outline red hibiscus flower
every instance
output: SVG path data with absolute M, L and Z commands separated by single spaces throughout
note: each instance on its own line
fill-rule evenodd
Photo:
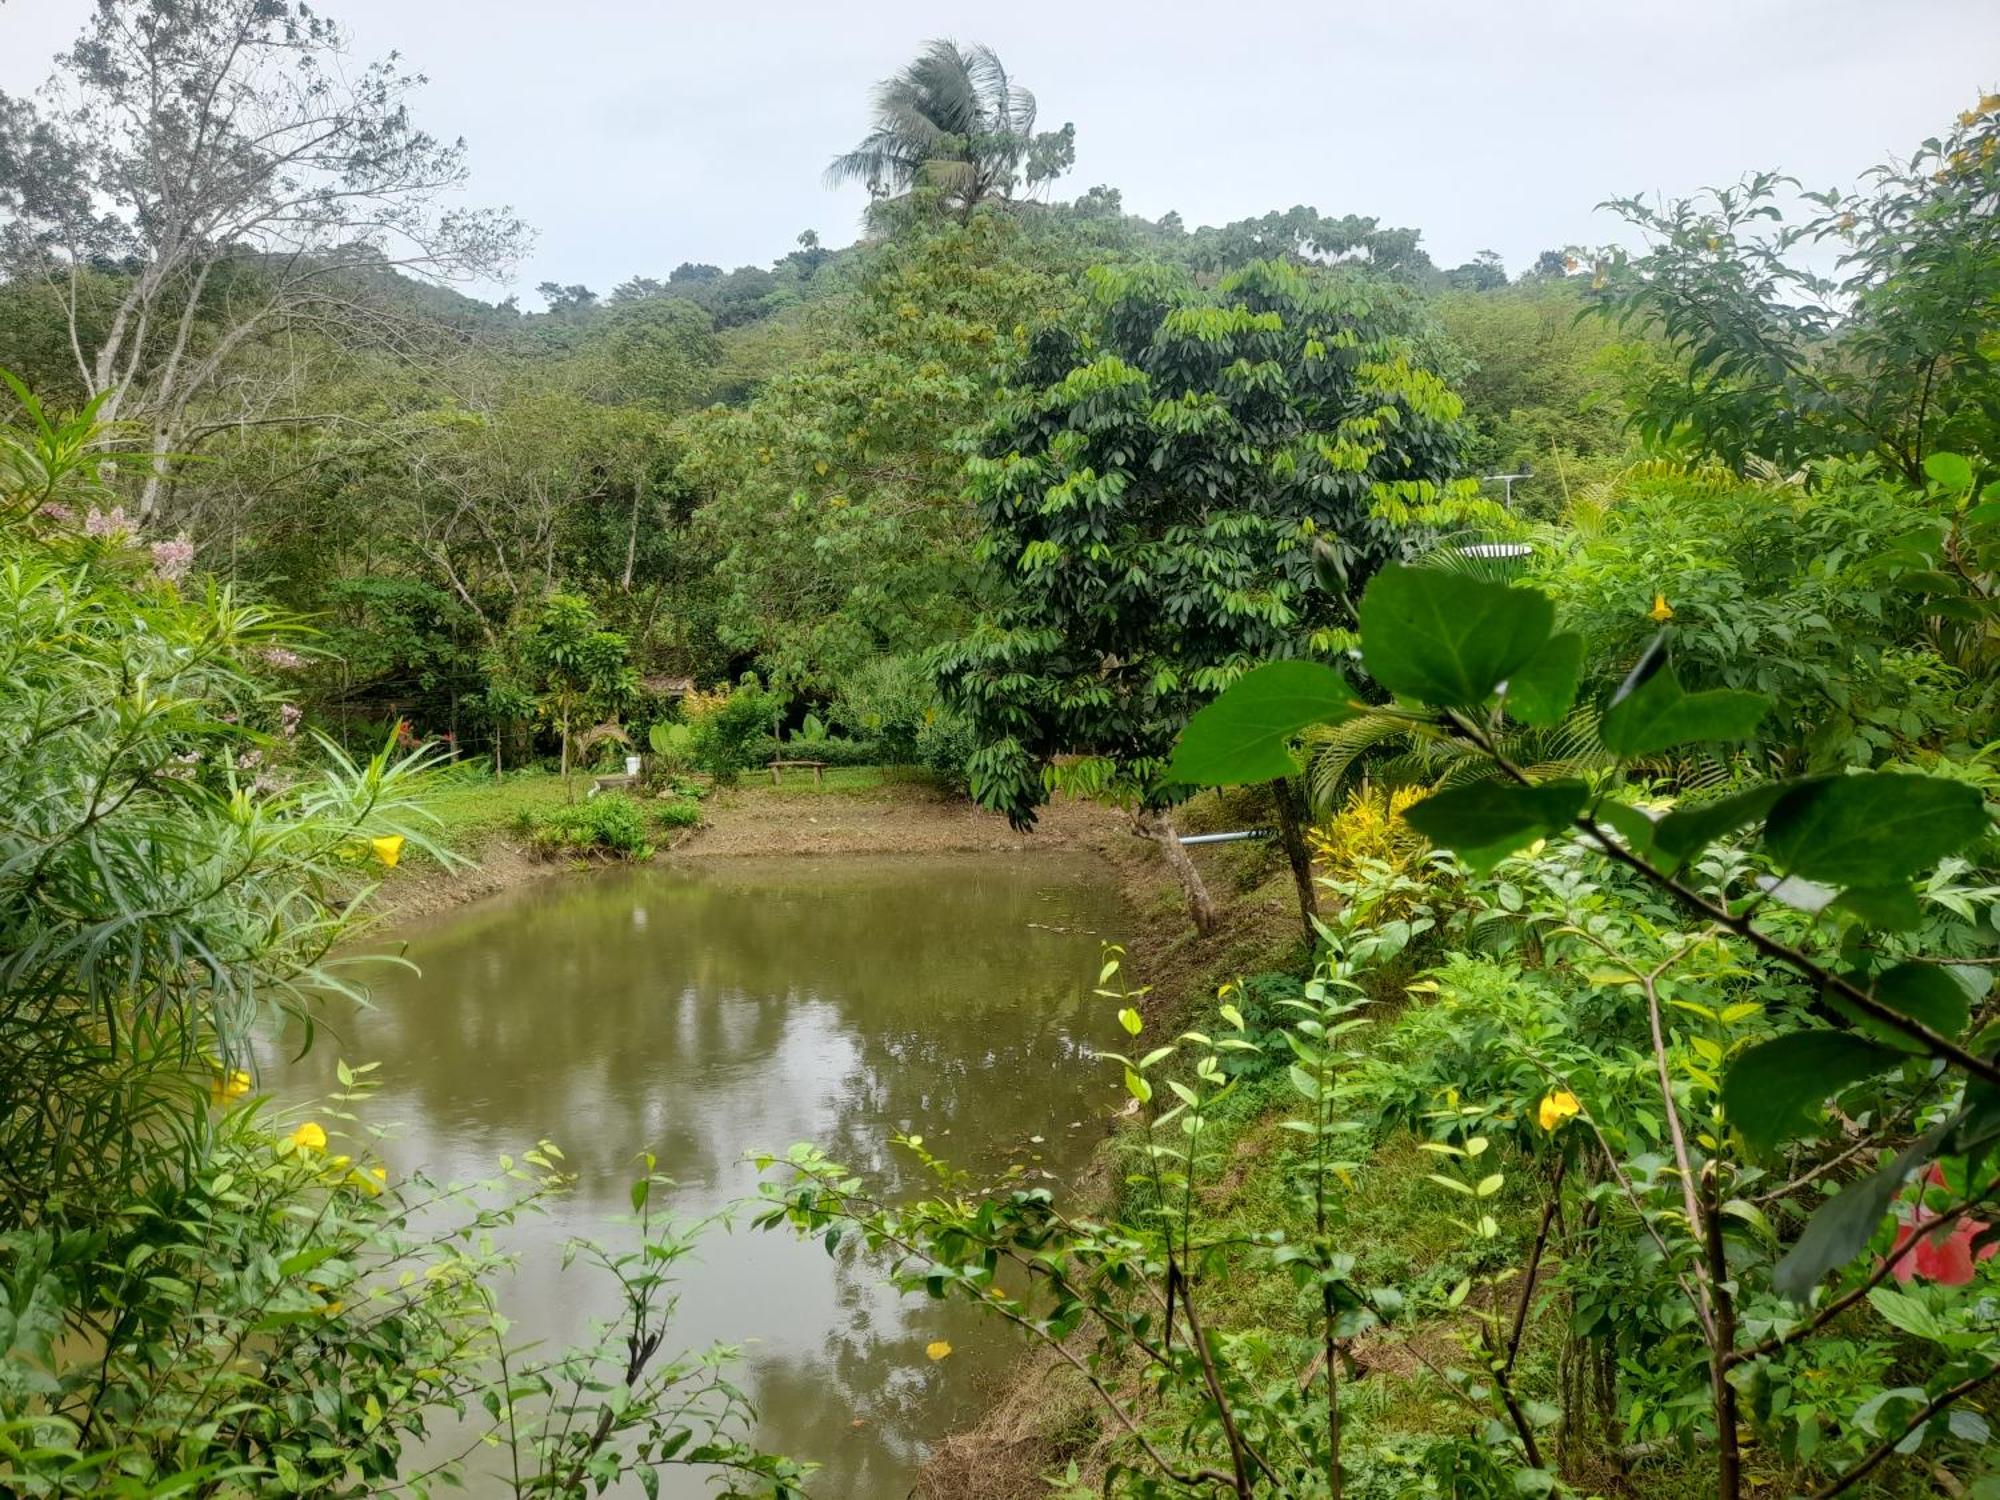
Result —
M 1966 1285 L 1974 1278 L 1976 1262 L 1990 1258 L 2000 1246 L 1990 1242 L 1975 1251 L 1974 1243 L 1989 1226 L 1983 1221 L 1963 1215 L 1945 1229 L 1917 1234 L 1917 1225 L 1908 1221 L 1900 1225 L 1891 1251 L 1892 1273 L 1900 1285 L 1916 1278 L 1946 1286 Z M 1924 1180 L 1930 1185 L 1944 1184 L 1942 1171 L 1933 1164 Z

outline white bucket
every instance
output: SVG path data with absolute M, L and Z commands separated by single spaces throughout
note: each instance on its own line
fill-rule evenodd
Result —
M 625 770 L 627 775 L 635 777 L 640 774 L 641 766 L 641 757 L 636 754 L 625 756 Z

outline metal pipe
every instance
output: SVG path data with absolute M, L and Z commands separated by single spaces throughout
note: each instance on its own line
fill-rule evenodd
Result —
M 1189 835 L 1179 836 L 1178 841 L 1182 846 L 1215 844 L 1271 837 L 1273 830 L 1266 828 L 1220 833 Z

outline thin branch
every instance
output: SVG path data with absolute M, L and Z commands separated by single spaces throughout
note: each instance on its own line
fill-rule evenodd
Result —
M 1814 1494 L 1813 1500 L 1828 1500 L 1843 1493 L 1864 1478 L 1895 1452 L 1903 1441 L 1922 1428 L 1939 1413 L 2000 1373 L 2000 1365 L 1995 1365 L 1982 1373 L 1962 1380 L 1925 1404 L 1901 1430 L 1879 1444 L 1854 1466 Z

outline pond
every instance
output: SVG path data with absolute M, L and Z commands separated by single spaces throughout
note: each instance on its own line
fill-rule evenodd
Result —
M 333 1016 L 303 1062 L 267 1057 L 266 1082 L 283 1098 L 330 1092 L 335 1060 L 381 1062 L 368 1120 L 397 1126 L 384 1152 L 392 1168 L 460 1182 L 492 1175 L 498 1158 L 551 1138 L 580 1178 L 573 1190 L 508 1232 L 523 1262 L 502 1293 L 520 1339 L 568 1343 L 616 1308 L 616 1292 L 581 1267 L 558 1276 L 561 1247 L 575 1234 L 614 1239 L 639 1150 L 655 1151 L 677 1215 L 702 1216 L 755 1189 L 745 1152 L 809 1140 L 902 1193 L 925 1186 L 886 1137 L 911 1131 L 958 1164 L 992 1172 L 1012 1163 L 1064 1180 L 1083 1166 L 1119 1100 L 1114 1074 L 1090 1054 L 1120 1041 L 1111 1005 L 1092 995 L 1103 941 L 1121 938 L 1125 912 L 1104 867 L 1084 855 L 752 859 L 617 871 L 543 883 L 371 941 L 401 947 L 422 972 L 375 970 L 373 1009 Z M 906 1495 L 928 1442 L 976 1418 L 997 1374 L 1020 1352 L 1017 1337 L 959 1304 L 902 1298 L 882 1285 L 879 1267 L 774 1233 L 713 1230 L 684 1272 L 670 1349 L 721 1340 L 745 1346 L 738 1372 L 762 1409 L 762 1444 L 824 1465 L 812 1488 L 827 1497 Z M 665 1473 L 663 1494 L 702 1494 L 699 1475 Z M 925 1347 L 941 1339 L 955 1352 L 932 1362 Z

